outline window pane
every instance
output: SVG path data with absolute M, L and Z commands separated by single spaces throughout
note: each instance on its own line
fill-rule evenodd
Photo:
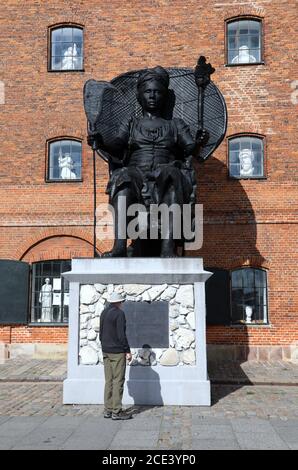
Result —
M 239 139 L 240 148 L 241 150 L 246 149 L 250 149 L 251 147 L 251 138 L 249 137 L 243 137 Z
M 81 70 L 83 65 L 83 60 L 82 56 L 83 52 L 83 31 L 78 28 L 66 27 L 53 30 L 51 36 L 51 66 L 52 70 Z
M 251 138 L 251 146 L 252 150 L 257 151 L 262 149 L 262 140 L 260 139 L 255 138 Z
M 233 150 L 239 151 L 240 147 L 240 140 L 238 139 L 231 139 L 233 140 L 229 140 L 229 148 L 231 151 L 235 151 Z
M 62 44 L 61 42 L 62 48 L 62 55 L 66 57 L 72 57 L 73 55 L 73 43 L 71 42 L 63 42 Z
M 61 68 L 61 57 L 55 56 L 56 57 L 52 57 L 51 62 L 51 69 L 54 70 L 60 70 Z
M 266 285 L 266 272 L 262 270 L 256 269 L 255 272 L 255 281 L 256 287 L 261 288 L 265 287 Z
M 242 274 L 242 270 L 236 270 L 232 272 L 232 284 L 233 288 L 236 287 L 241 287 L 241 289 L 243 285 Z
M 260 46 L 260 40 L 259 36 L 253 35 L 252 34 L 249 38 L 249 48 L 254 49 L 258 49 Z
M 54 43 L 52 46 L 52 55 L 55 56 L 61 57 L 62 53 L 62 50 L 61 43 Z
M 73 59 L 73 68 L 77 70 L 81 70 L 83 67 L 83 58 L 81 57 L 77 57 Z
M 240 167 L 239 164 L 231 164 L 230 167 L 230 176 L 235 177 L 239 177 L 240 170 L 239 167 Z
M 250 20 L 249 23 L 249 33 L 252 35 L 259 35 L 260 37 L 261 29 L 261 22 L 259 21 Z
M 239 39 L 238 44 L 239 48 L 242 46 L 246 46 L 248 49 L 249 45 L 249 40 L 248 35 L 243 35 L 245 36 L 240 36 Z
M 245 286 L 247 288 L 253 288 L 254 284 L 254 270 L 249 268 L 247 269 L 243 269 L 241 270 L 242 272 L 243 286 Z
M 232 322 L 235 323 L 236 323 L 244 319 L 243 309 L 243 305 L 242 304 L 232 303 Z
M 229 139 L 229 167 L 230 175 L 234 177 L 244 178 L 263 177 L 264 173 L 263 156 L 263 144 L 262 139 L 251 137 L 239 137 L 241 138 Z
M 56 261 L 48 261 L 33 264 L 32 275 L 32 315 L 31 320 L 33 321 L 45 323 L 54 322 L 63 322 L 68 320 L 68 307 L 66 308 L 66 312 L 64 312 L 63 301 L 64 297 L 63 280 L 61 277 L 62 266 L 64 266 L 65 261 L 58 260 Z M 37 273 L 42 273 L 42 275 L 38 275 Z M 70 264 L 69 260 L 66 261 Z
M 261 23 L 256 21 L 248 20 L 240 20 L 228 24 L 228 63 L 236 64 L 240 64 L 260 62 L 261 58 Z
M 62 39 L 62 28 L 58 28 L 58 29 L 53 30 L 51 35 L 52 39 L 52 42 L 60 42 Z
M 83 31 L 81 29 L 77 28 L 73 28 L 73 41 L 78 44 L 79 44 L 80 46 L 83 41 Z
M 234 36 L 238 33 L 239 23 L 238 21 L 230 23 L 228 25 L 228 35 L 230 36 Z
M 237 321 L 241 320 L 247 323 L 266 322 L 267 324 L 267 297 L 266 276 L 266 272 L 260 269 L 246 268 L 233 271 L 231 278 L 232 314 L 232 321 Z
M 64 141 L 60 141 L 61 147 L 62 154 L 63 153 L 71 153 L 71 141 L 67 140 L 62 140 Z
M 229 50 L 228 56 L 229 60 L 229 63 L 239 63 L 238 49 L 234 50 Z
M 49 179 L 57 179 L 64 180 L 81 179 L 81 143 L 76 141 L 66 140 L 59 141 L 50 143 L 49 162 Z
M 240 151 L 231 151 L 230 154 L 230 163 L 233 164 L 238 164 L 239 160 L 238 158 L 239 152 Z
M 236 49 L 237 45 L 236 47 L 236 38 L 234 36 L 230 36 L 228 39 L 228 45 L 229 49 Z
M 64 28 L 63 29 L 63 42 L 71 42 L 71 44 L 73 40 L 72 33 L 72 29 L 74 28 L 68 27 Z
M 261 60 L 260 49 L 250 49 L 250 62 L 260 62 Z
M 50 262 L 46 262 L 42 264 L 42 275 L 45 276 L 45 275 L 47 276 L 51 274 L 51 264 Z
M 240 35 L 246 34 L 246 36 L 249 32 L 249 21 L 245 20 L 241 20 L 240 22 L 239 20 L 239 31 Z

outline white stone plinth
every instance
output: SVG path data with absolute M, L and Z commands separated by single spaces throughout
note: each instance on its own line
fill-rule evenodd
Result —
M 169 362 L 176 365 L 163 365 L 164 361 L 156 362 L 156 364 L 127 366 L 123 405 L 137 404 L 142 405 L 210 405 L 210 383 L 207 376 L 206 351 L 206 327 L 205 282 L 212 274 L 203 270 L 203 262 L 201 258 L 174 258 L 170 259 L 150 258 L 88 259 L 72 259 L 72 271 L 63 274 L 70 283 L 68 371 L 63 390 L 63 403 L 68 404 L 104 404 L 104 372 L 102 362 L 92 366 L 91 352 L 86 350 L 95 338 L 98 309 L 107 285 L 112 284 L 114 289 L 123 284 L 140 285 L 140 290 L 148 289 L 148 285 L 155 287 L 163 286 L 165 301 L 172 297 L 178 288 L 177 301 L 181 303 L 181 314 L 179 318 L 183 320 L 188 304 L 192 305 L 194 295 L 194 309 L 192 321 L 196 329 L 185 330 L 185 326 L 177 324 L 180 329 L 175 334 L 179 341 L 174 350 L 180 358 L 179 364 L 172 356 Z M 89 336 L 84 332 L 83 345 L 80 350 L 80 325 L 83 321 L 91 321 L 90 325 L 95 326 L 94 330 L 89 330 Z M 83 348 L 84 359 L 79 362 L 79 355 Z M 191 350 L 192 335 L 196 338 L 192 346 L 194 355 Z M 131 291 L 138 295 L 138 289 L 134 286 Z M 86 324 L 81 325 L 81 338 Z M 169 326 L 173 320 L 170 309 Z M 88 319 L 88 308 L 93 318 Z M 96 307 L 90 308 L 94 301 Z M 178 290 L 182 284 L 185 288 Z M 179 340 L 180 330 L 183 334 Z M 82 285 L 90 286 L 82 289 Z M 192 366 L 194 357 L 196 363 Z M 185 358 L 184 363 L 181 358 Z

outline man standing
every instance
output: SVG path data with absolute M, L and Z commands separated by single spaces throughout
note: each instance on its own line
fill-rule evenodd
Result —
M 115 292 L 110 295 L 109 301 L 110 305 L 102 312 L 100 320 L 100 338 L 103 354 L 105 379 L 104 402 L 105 409 L 104 414 L 104 418 L 111 418 L 114 420 L 126 420 L 132 417 L 130 414 L 126 414 L 122 409 L 122 400 L 126 366 L 126 358 L 129 362 L 132 358 L 126 335 L 126 322 L 125 315 L 121 308 L 124 298 L 118 293 Z

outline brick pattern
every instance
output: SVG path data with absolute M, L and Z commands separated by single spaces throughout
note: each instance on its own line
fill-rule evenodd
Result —
M 201 250 L 190 255 L 204 256 L 205 265 L 230 269 L 243 265 L 262 266 L 268 270 L 270 328 L 252 328 L 208 327 L 208 342 L 215 344 L 290 345 L 298 341 L 296 272 L 297 208 L 297 108 L 291 99 L 291 83 L 298 77 L 294 70 L 296 7 L 295 1 L 265 3 L 257 0 L 250 4 L 231 2 L 166 0 L 124 2 L 119 0 L 94 2 L 89 0 L 74 3 L 63 0 L 48 2 L 28 0 L 24 10 L 12 0 L 8 0 L 1 19 L 0 38 L 1 79 L 5 85 L 5 104 L 0 115 L 1 140 L 0 155 L 0 258 L 21 259 L 31 262 L 44 259 L 92 255 L 93 221 L 93 177 L 92 154 L 86 142 L 86 124 L 82 102 L 82 87 L 86 80 L 91 78 L 108 80 L 125 71 L 161 64 L 165 66 L 194 66 L 199 54 L 204 54 L 216 69 L 214 80 L 226 99 L 229 117 L 227 137 L 240 133 L 253 132 L 266 136 L 266 180 L 232 180 L 228 178 L 227 159 L 227 141 L 223 142 L 212 158 L 203 165 L 196 165 L 198 177 L 198 201 L 204 205 L 204 243 Z M 225 67 L 225 20 L 239 15 L 253 15 L 263 19 L 265 65 Z M 48 27 L 62 22 L 75 22 L 84 26 L 84 72 L 52 73 L 47 71 L 47 41 Z M 47 140 L 63 136 L 82 139 L 82 183 L 45 183 Z M 66 342 L 67 328 L 0 327 L 0 341 Z M 108 174 L 107 164 L 97 158 L 97 203 L 108 201 L 104 192 Z M 98 251 L 104 251 L 112 246 L 109 241 L 98 240 Z

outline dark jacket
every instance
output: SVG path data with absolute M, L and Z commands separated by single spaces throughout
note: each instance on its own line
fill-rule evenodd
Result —
M 100 335 L 99 335 L 102 347 L 102 351 L 105 353 L 130 353 L 130 348 L 127 340 L 126 333 L 126 320 L 124 312 L 120 309 L 112 304 L 110 304 L 102 313 L 100 319 Z

